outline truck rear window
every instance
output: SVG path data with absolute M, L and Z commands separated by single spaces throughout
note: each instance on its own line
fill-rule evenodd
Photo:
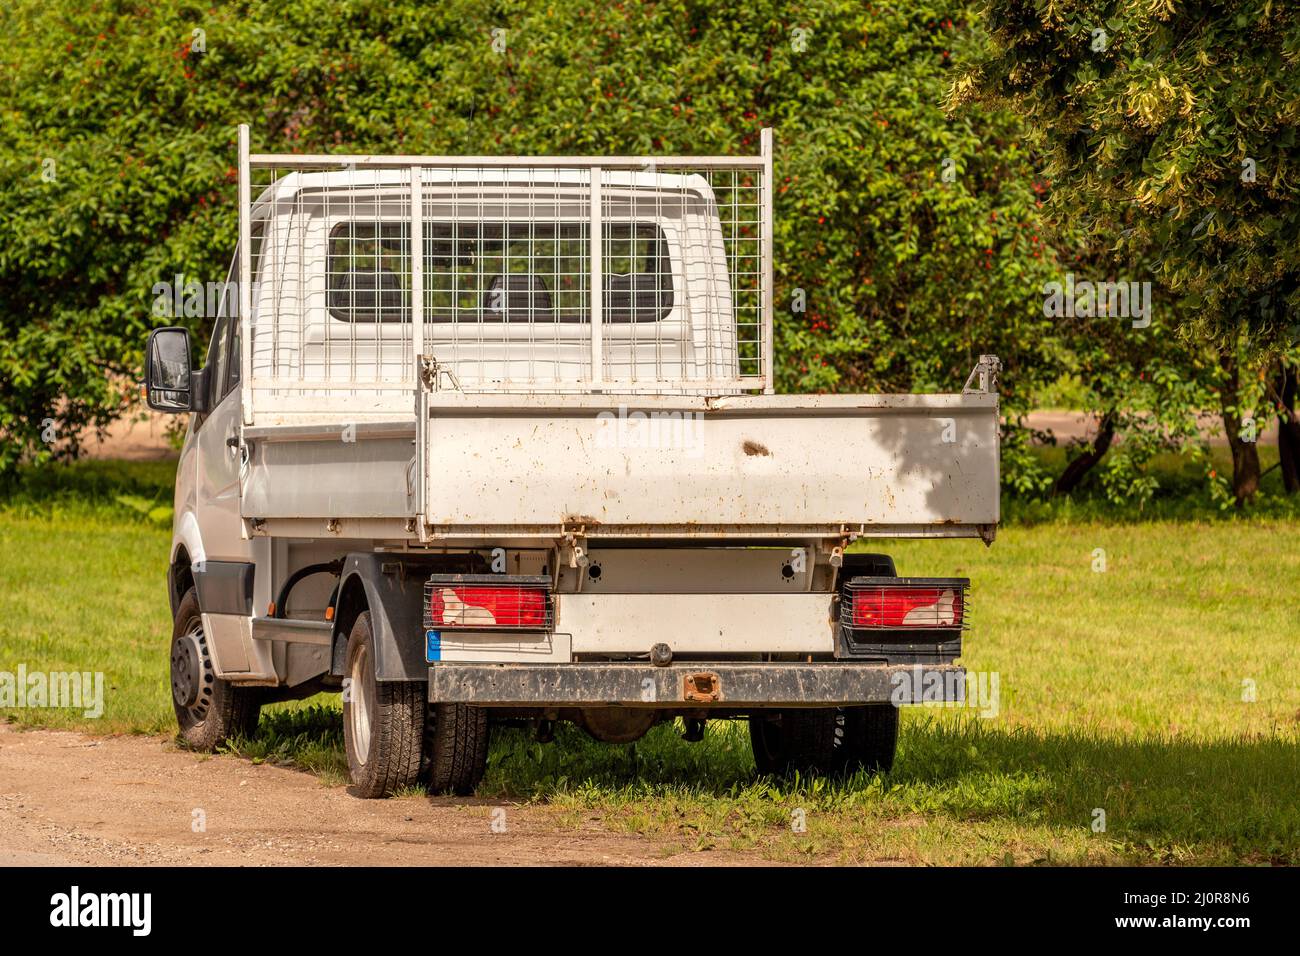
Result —
M 424 222 L 423 278 L 426 322 L 586 322 L 590 311 L 590 251 L 588 223 L 450 223 Z M 332 317 L 349 322 L 409 321 L 410 292 L 409 229 L 404 222 L 344 221 L 330 231 L 327 262 L 327 300 Z M 673 308 L 673 287 L 667 243 L 661 228 L 652 223 L 609 223 L 605 226 L 603 322 L 653 322 L 664 318 Z

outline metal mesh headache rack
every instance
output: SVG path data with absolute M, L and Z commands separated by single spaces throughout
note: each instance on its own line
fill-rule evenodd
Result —
M 996 517 L 996 396 L 991 363 L 961 394 L 794 396 L 773 395 L 772 134 L 764 130 L 759 157 L 484 157 L 274 155 L 249 153 L 247 129 L 240 128 L 240 277 L 240 408 L 248 466 L 240 508 L 259 534 L 328 534 L 401 540 L 550 540 L 574 533 L 604 538 L 842 538 L 847 534 L 991 536 Z M 691 430 L 632 429 L 632 425 L 689 419 Z
M 428 356 L 463 391 L 735 394 L 772 388 L 771 131 L 764 131 L 760 157 L 345 157 L 249 154 L 246 128 L 241 127 L 241 278 L 241 312 L 246 349 L 243 382 L 253 403 L 269 392 L 279 400 L 364 391 L 400 396 L 416 386 L 417 356 Z

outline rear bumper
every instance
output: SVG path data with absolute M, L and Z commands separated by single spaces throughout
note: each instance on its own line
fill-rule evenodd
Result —
M 602 706 L 716 708 L 730 709 L 754 706 L 824 706 L 881 703 L 899 704 L 964 700 L 965 668 L 955 665 L 894 665 L 845 662 L 821 663 L 698 663 L 669 665 L 581 663 L 561 664 L 499 664 L 442 662 L 429 668 L 429 701 L 494 706 Z

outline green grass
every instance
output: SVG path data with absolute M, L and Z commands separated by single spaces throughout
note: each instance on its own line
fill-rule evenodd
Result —
M 882 542 L 904 574 L 964 574 L 974 580 L 965 665 L 999 676 L 999 714 L 984 720 L 970 710 L 907 708 L 895 771 L 884 777 L 789 782 L 755 777 L 744 726 L 719 723 L 700 744 L 686 744 L 665 724 L 634 745 L 609 747 L 565 726 L 554 744 L 539 745 L 520 729 L 497 732 L 480 795 L 543 806 L 559 826 L 591 824 L 656 836 L 669 848 L 754 850 L 768 859 L 929 863 L 1300 863 L 1300 814 L 1293 797 L 1300 774 L 1300 602 L 1293 585 L 1300 577 L 1299 521 L 1208 512 L 1205 520 L 1149 521 L 1131 513 L 1107 524 L 1086 517 L 1064 509 L 1007 524 L 992 549 L 975 542 Z M 169 530 L 120 496 L 170 501 L 171 466 L 88 463 L 26 479 L 0 507 L 0 670 L 104 670 L 108 689 L 104 717 L 96 722 L 59 709 L 7 711 L 10 721 L 99 732 L 172 733 L 165 653 L 170 630 L 163 578 Z M 346 780 L 337 700 L 323 699 L 266 708 L 258 734 L 229 748 L 246 759 L 295 763 L 335 787 Z M 1106 811 L 1106 832 L 1092 831 L 1095 809 Z M 1105 572 L 1093 571 L 1097 548 L 1105 551 Z M 1254 683 L 1255 701 L 1242 699 L 1246 680 Z M 807 832 L 791 829 L 798 811 Z
M 88 462 L 30 472 L 0 510 L 0 670 L 14 672 L 21 661 L 32 671 L 99 671 L 105 674 L 105 713 L 99 720 L 87 721 L 77 711 L 53 710 L 9 711 L 8 716 L 24 723 L 76 727 L 93 732 L 170 733 L 173 721 L 166 684 L 166 650 L 172 632 L 165 580 L 171 524 L 164 525 L 117 501 L 118 495 L 137 496 L 169 505 L 174 463 Z
M 251 739 L 234 740 L 225 748 L 227 752 L 249 759 L 255 763 L 268 762 L 293 765 L 316 775 L 327 785 L 345 786 L 348 781 L 348 767 L 344 750 L 342 716 L 337 697 L 333 695 L 320 695 L 319 699 L 304 704 L 297 702 L 265 708 L 256 735 Z

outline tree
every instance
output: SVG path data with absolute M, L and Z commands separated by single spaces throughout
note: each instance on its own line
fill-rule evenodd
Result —
M 1068 219 L 1053 225 L 1056 246 L 1067 251 L 1063 256 L 1068 288 L 1073 277 L 1072 309 L 1058 318 L 1064 347 L 1062 358 L 1066 379 L 1075 384 L 1075 407 L 1095 415 L 1098 430 L 1091 439 L 1072 443 L 1070 460 L 1051 488 L 1054 496 L 1070 495 L 1098 468 L 1103 492 L 1114 501 L 1142 504 L 1157 491 L 1156 479 L 1148 466 L 1156 452 L 1185 450 L 1190 446 L 1208 461 L 1208 445 L 1201 439 L 1197 413 L 1211 402 L 1218 367 L 1211 352 L 1189 343 L 1175 333 L 1167 303 L 1154 297 L 1158 289 L 1126 288 L 1128 316 L 1111 315 L 1110 296 L 1120 291 L 1114 284 L 1122 279 L 1106 249 L 1087 241 L 1087 231 L 1076 221 Z M 1088 276 L 1095 280 L 1090 295 L 1079 292 Z
M 1081 384 L 1084 409 L 1097 417 L 1097 433 L 1090 440 L 1078 443 L 1073 455 L 1052 487 L 1053 495 L 1071 495 L 1094 469 L 1100 469 L 1102 488 L 1111 500 L 1144 503 L 1156 490 L 1156 480 L 1147 467 L 1152 457 L 1160 451 L 1180 451 L 1200 443 L 1196 410 L 1204 406 L 1213 376 L 1212 357 L 1203 350 L 1188 349 L 1161 324 L 1137 330 L 1110 317 L 1079 318 L 1068 330 L 1069 349 L 1064 362 L 1069 374 Z
M 1070 0 L 1040 4 L 1017 0 L 989 0 L 982 8 L 991 43 L 972 54 L 952 91 L 950 106 L 993 105 L 1013 107 L 1036 133 L 1035 143 L 1047 157 L 1054 216 L 1080 218 L 1120 263 L 1156 262 L 1153 278 L 1173 297 L 1178 333 L 1212 345 L 1219 354 L 1221 410 L 1234 461 L 1234 495 L 1241 502 L 1258 487 L 1258 457 L 1243 422 L 1253 413 L 1243 402 L 1249 377 L 1300 338 L 1300 210 L 1295 149 L 1300 106 L 1300 9 L 1268 0 L 1117 5 L 1099 0 Z
M 1285 490 L 1290 494 L 1300 493 L 1300 420 L 1297 416 L 1297 393 L 1300 389 L 1300 355 L 1294 354 L 1281 356 L 1278 360 L 1274 379 L 1273 394 L 1279 421 L 1279 463 Z

